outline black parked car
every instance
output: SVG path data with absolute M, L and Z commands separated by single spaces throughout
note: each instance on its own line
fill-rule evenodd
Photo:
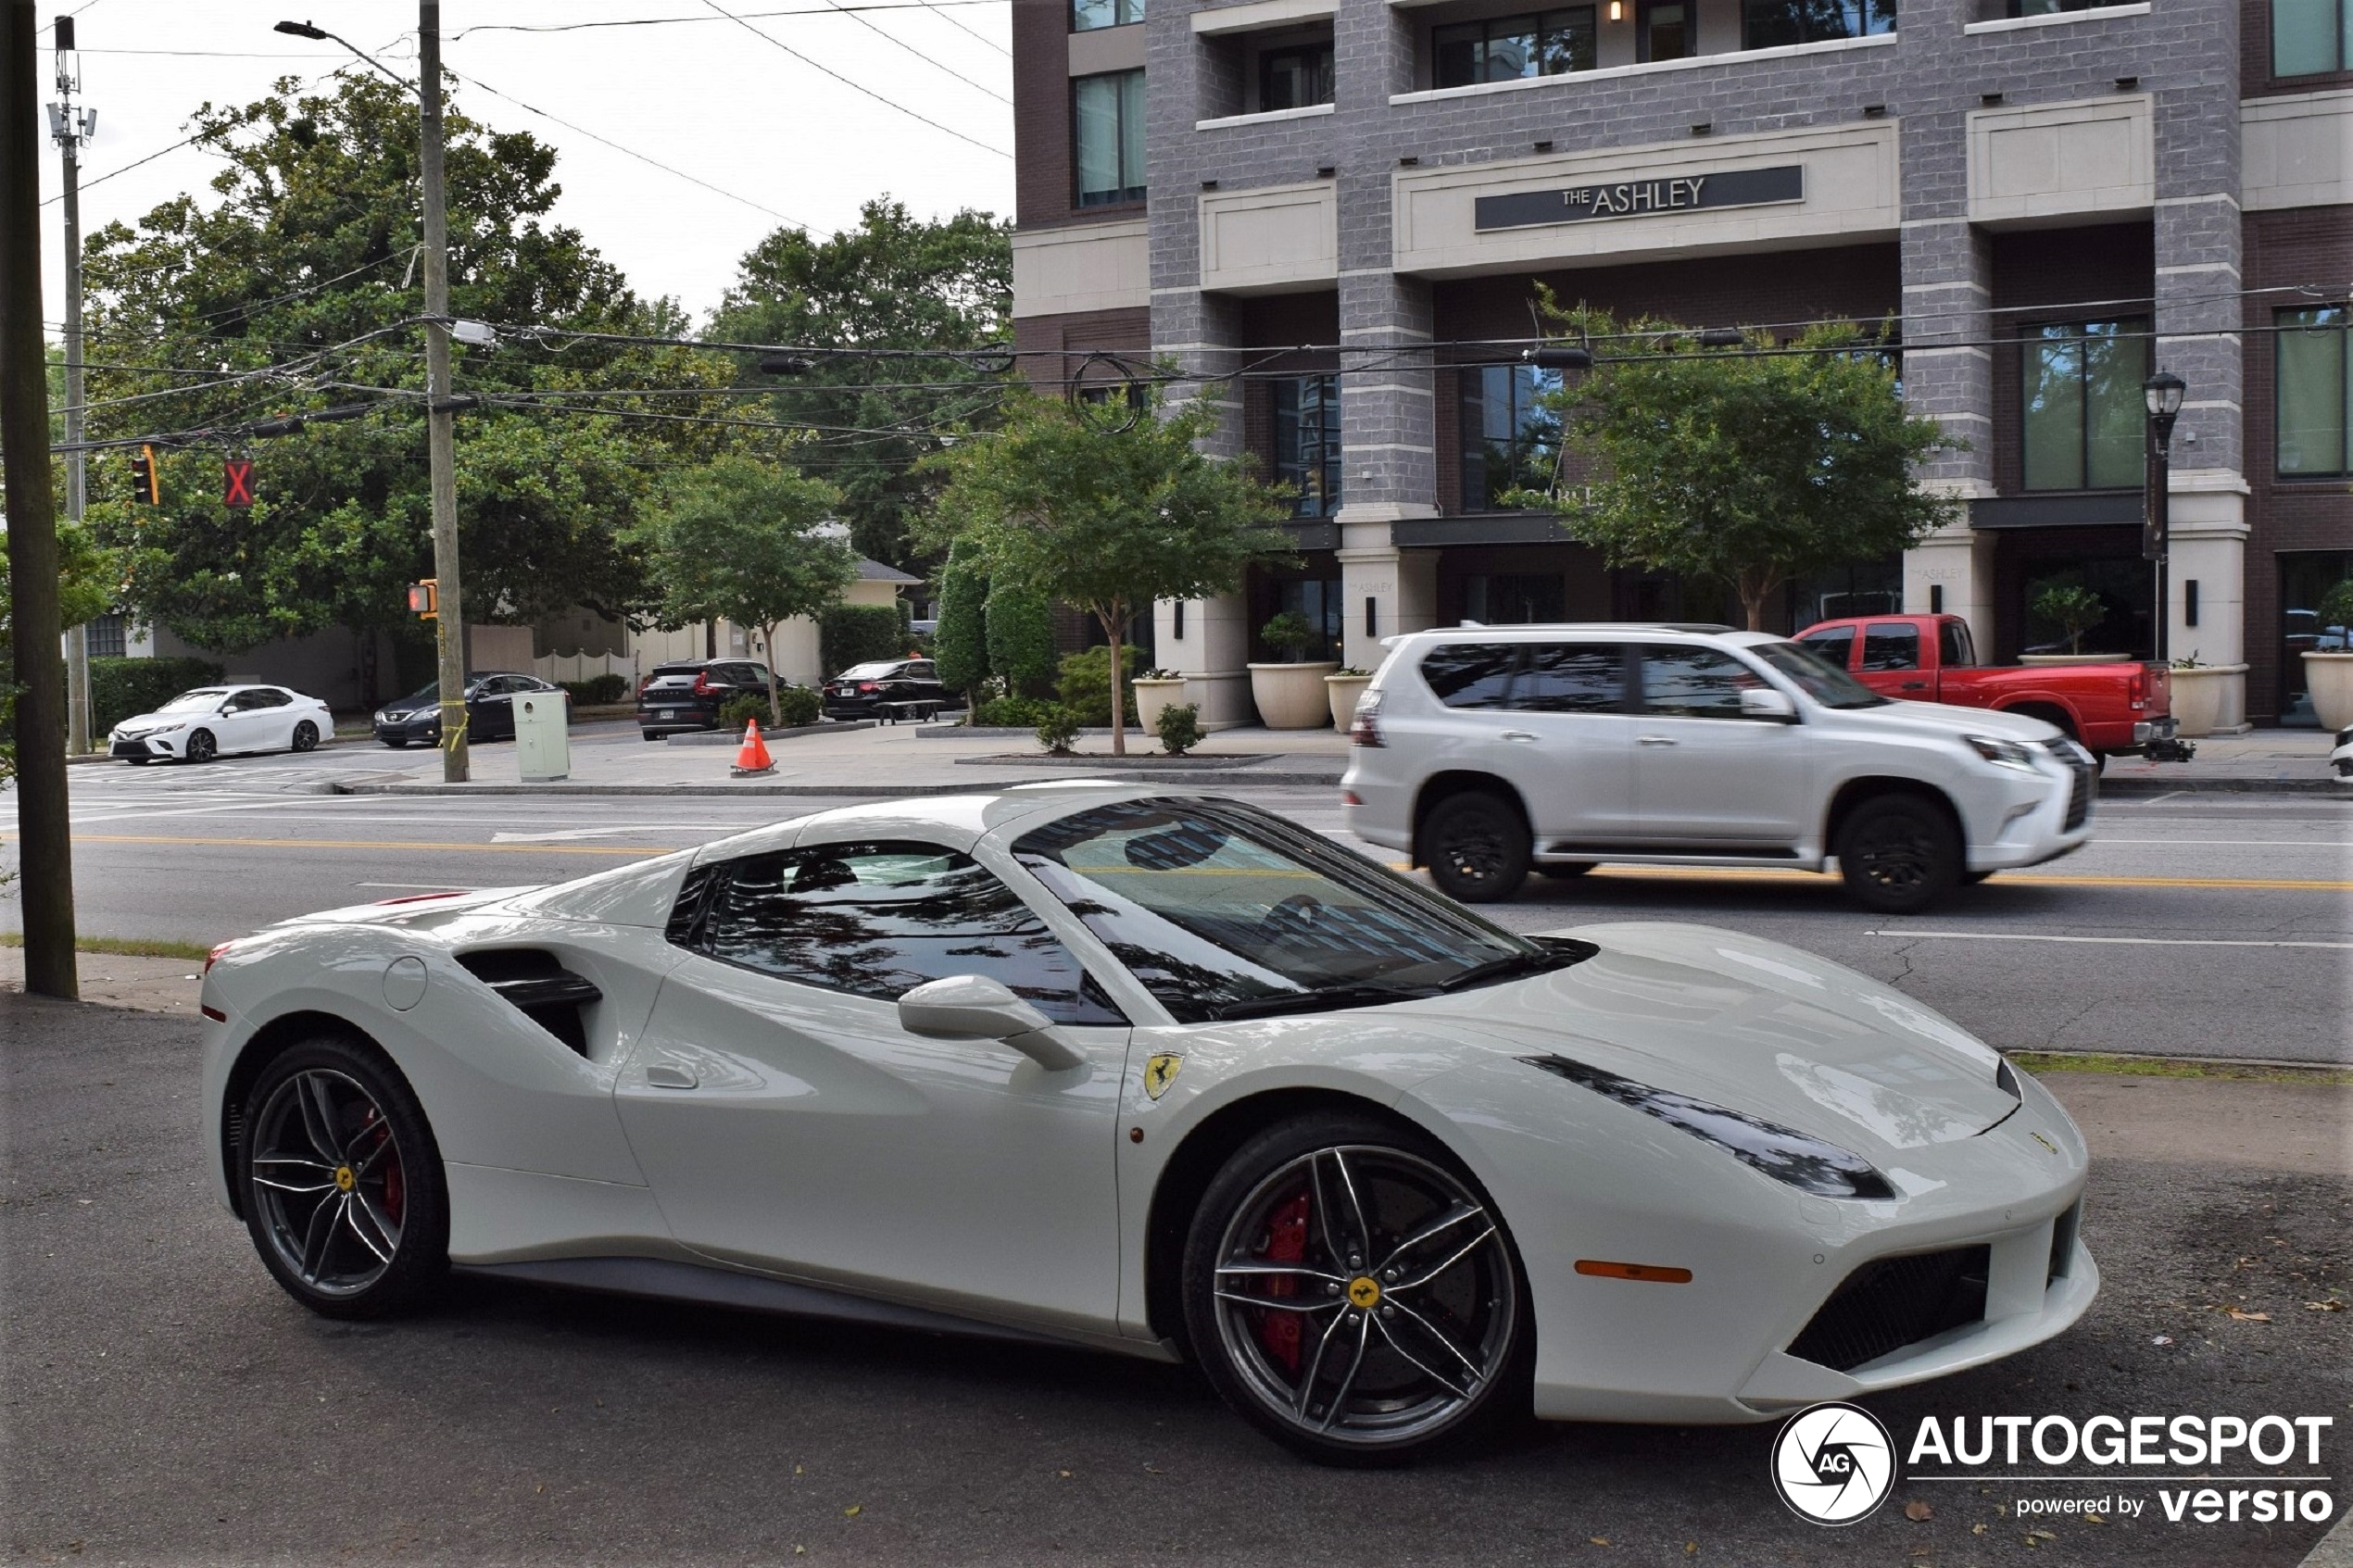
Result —
M 571 698 L 558 684 L 529 674 L 487 671 L 472 676 L 466 690 L 469 743 L 514 737 L 513 696 L 528 693 L 563 694 L 569 719 Z M 401 748 L 412 743 L 437 745 L 441 739 L 438 682 L 384 706 L 373 714 L 374 737 L 389 747 Z
M 824 684 L 822 695 L 824 714 L 833 718 L 862 718 L 875 716 L 880 704 L 916 700 L 947 701 L 949 694 L 939 680 L 933 660 L 925 659 L 870 662 L 851 667 Z
M 761 662 L 739 658 L 672 661 L 657 665 L 637 691 L 636 719 L 645 740 L 654 741 L 670 733 L 717 729 L 719 709 L 724 703 L 743 694 L 766 697 L 768 671 Z M 790 684 L 779 681 L 779 689 Z

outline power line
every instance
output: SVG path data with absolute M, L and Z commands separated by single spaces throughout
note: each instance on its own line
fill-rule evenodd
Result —
M 898 3 L 872 4 L 743 12 L 733 18 L 695 15 L 610 19 L 555 24 L 475 24 L 451 35 L 453 42 L 481 31 L 505 31 L 530 33 L 556 33 L 580 31 L 680 24 L 697 24 L 742 19 L 760 19 L 826 15 L 833 11 L 945 11 L 951 7 L 1006 4 L 1008 0 L 901 0 Z
M 910 55 L 1010 107 L 1013 102 L 1009 96 L 966 75 L 887 31 L 852 7 L 834 5 L 835 11 L 849 16 L 869 31 L 884 38 Z
M 1010 159 L 1012 154 L 945 125 L 899 103 L 822 64 L 719 6 L 716 0 L 703 0 L 711 9 L 761 39 L 828 77 L 888 107 L 986 152 Z

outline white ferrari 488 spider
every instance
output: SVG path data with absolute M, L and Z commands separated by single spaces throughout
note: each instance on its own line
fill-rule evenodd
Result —
M 319 1313 L 360 1317 L 413 1304 L 448 1267 L 553 1284 L 1192 1358 L 1245 1418 L 1313 1458 L 1372 1463 L 1460 1441 L 1517 1409 L 1552 1418 L 1737 1423 L 1971 1367 L 2058 1334 L 2089 1307 L 2098 1274 L 2077 1233 L 2085 1146 L 2054 1098 L 1963 1031 L 1890 987 L 1790 947 L 1704 926 L 1622 922 L 1524 938 L 1269 812 L 1228 800 L 1082 782 L 835 809 L 559 885 L 397 900 L 290 921 L 217 950 L 204 984 L 207 1164 L 280 1285 Z

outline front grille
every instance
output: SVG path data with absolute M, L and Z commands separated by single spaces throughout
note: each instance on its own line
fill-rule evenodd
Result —
M 1945 1331 L 1983 1318 L 1991 1247 L 1979 1245 L 1944 1251 L 1878 1260 L 1865 1264 L 1849 1276 L 1789 1347 L 1788 1354 L 1839 1371 L 1848 1371 Z
M 116 739 L 111 745 L 110 755 L 116 757 L 146 757 L 151 755 L 151 749 L 144 739 Z
M 2095 770 L 2087 764 L 2070 762 L 2072 782 L 2064 824 L 2064 830 L 2070 831 L 2082 827 L 2088 819 L 2095 795 Z

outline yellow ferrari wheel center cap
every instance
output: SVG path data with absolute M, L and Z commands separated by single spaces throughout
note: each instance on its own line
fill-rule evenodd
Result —
M 1352 1304 L 1361 1310 L 1369 1311 L 1379 1302 L 1382 1293 L 1380 1285 L 1369 1275 L 1360 1275 L 1351 1281 L 1347 1287 L 1348 1298 Z
M 334 1173 L 333 1180 L 338 1190 L 346 1193 L 352 1191 L 356 1185 L 356 1173 L 350 1166 L 344 1165 L 337 1168 Z

